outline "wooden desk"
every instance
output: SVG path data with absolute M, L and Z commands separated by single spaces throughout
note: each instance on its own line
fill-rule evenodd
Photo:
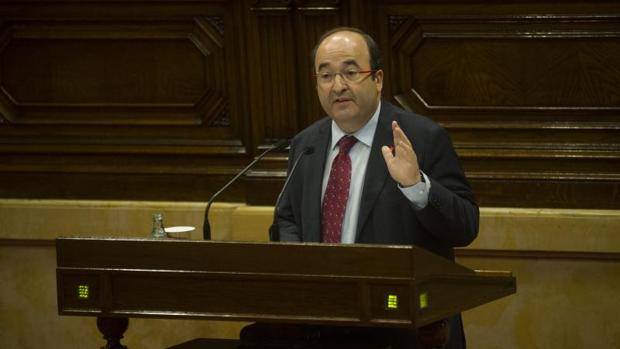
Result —
M 394 327 L 416 329 L 466 310 L 516 292 L 516 281 L 510 272 L 474 271 L 415 246 L 393 246 L 297 243 L 263 243 L 103 238 L 58 238 L 57 243 L 57 269 L 58 307 L 60 315 L 95 316 L 111 348 L 123 348 L 120 342 L 129 317 L 184 318 L 251 321 L 273 323 L 296 323 L 337 326 Z M 235 345 L 229 341 L 208 343 Z

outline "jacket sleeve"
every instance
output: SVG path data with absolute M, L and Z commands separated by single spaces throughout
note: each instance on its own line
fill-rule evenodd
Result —
M 472 190 L 467 180 L 447 132 L 442 127 L 434 127 L 431 132 L 429 142 L 425 148 L 422 161 L 420 167 L 428 176 L 431 182 L 431 186 L 427 205 L 424 209 L 415 211 L 419 220 L 426 229 L 439 240 L 450 246 L 467 246 L 477 237 L 479 225 L 479 210 L 474 198 Z

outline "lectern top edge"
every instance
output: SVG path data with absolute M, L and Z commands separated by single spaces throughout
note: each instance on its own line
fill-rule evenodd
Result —
M 334 248 L 345 249 L 349 248 L 356 249 L 362 248 L 379 249 L 385 249 L 406 250 L 419 249 L 419 247 L 411 245 L 361 244 L 363 243 L 347 244 L 308 242 L 275 242 L 255 241 L 233 240 L 185 240 L 168 238 L 164 239 L 143 238 L 131 237 L 112 237 L 90 236 L 62 236 L 55 239 L 58 241 L 84 240 L 105 241 L 146 241 L 156 243 L 172 243 L 195 244 L 226 244 L 249 245 L 263 245 L 286 246 L 308 246 L 308 248 L 315 246 L 318 248 Z
M 264 242 L 206 241 L 163 239 L 75 237 L 57 239 L 57 263 L 59 267 L 76 268 L 138 269 L 193 271 L 268 273 L 283 273 L 293 269 L 304 274 L 313 275 L 336 275 L 361 277 L 416 278 L 438 273 L 459 274 L 469 274 L 474 272 L 446 259 L 415 246 L 378 245 Z

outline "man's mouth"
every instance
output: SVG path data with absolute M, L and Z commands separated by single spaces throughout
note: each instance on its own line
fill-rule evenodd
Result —
M 333 103 L 342 103 L 352 101 L 352 99 L 350 98 L 344 97 L 340 97 L 335 99 L 334 98 Z

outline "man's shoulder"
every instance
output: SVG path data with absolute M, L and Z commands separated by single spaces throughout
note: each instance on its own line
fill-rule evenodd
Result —
M 309 138 L 314 137 L 318 134 L 322 132 L 327 132 L 331 129 L 329 128 L 331 119 L 328 117 L 323 117 L 305 128 L 295 135 L 292 142 L 296 143 Z

